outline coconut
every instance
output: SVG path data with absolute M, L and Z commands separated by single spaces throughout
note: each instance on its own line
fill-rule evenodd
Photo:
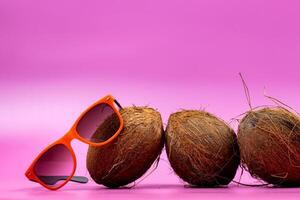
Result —
M 123 186 L 133 182 L 142 176 L 151 166 L 159 156 L 162 150 L 164 142 L 164 138 L 163 133 L 164 133 L 162 121 L 160 113 L 153 109 L 148 107 L 137 107 L 133 107 L 123 108 L 120 112 L 124 122 L 124 127 L 117 139 L 110 143 L 102 147 L 89 147 L 87 155 L 87 168 L 91 177 L 96 183 L 105 185 L 105 186 L 113 188 Z M 112 119 L 107 120 L 97 129 L 95 137 L 102 138 L 103 133 L 110 132 L 116 129 L 115 127 L 118 123 L 117 118 L 115 117 Z
M 185 110 L 171 114 L 169 118 L 165 136 L 166 136 L 166 151 L 171 165 L 176 174 L 183 180 L 193 186 L 208 187 L 223 185 L 228 185 L 234 177 L 240 161 L 239 156 L 239 150 L 235 132 L 224 122 L 208 112 L 195 110 Z
M 238 142 L 240 150 L 242 165 L 245 169 L 249 171 L 252 176 L 271 184 L 285 186 L 300 186 L 300 119 L 297 115 L 282 107 L 267 107 L 257 110 L 250 110 L 241 121 L 238 130 Z

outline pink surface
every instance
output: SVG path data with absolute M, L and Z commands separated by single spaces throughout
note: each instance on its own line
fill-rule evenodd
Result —
M 157 108 L 161 113 L 165 124 L 170 113 L 182 108 L 204 108 L 228 121 L 248 109 L 238 72 L 243 73 L 249 86 L 254 105 L 271 104 L 263 97 L 264 87 L 267 93 L 284 101 L 298 111 L 300 107 L 299 97 L 300 71 L 300 50 L 299 1 L 259 0 L 246 1 L 232 0 L 175 1 L 168 0 L 140 1 L 136 0 L 124 1 L 27 1 L 1 0 L 0 5 L 0 112 L 0 150 L 1 166 L 0 199 L 100 199 L 218 199 L 300 199 L 300 188 L 253 188 L 239 187 L 233 184 L 226 188 L 205 189 L 185 188 L 182 183 L 171 170 L 164 153 L 158 168 L 132 189 L 107 190 L 91 181 L 86 185 L 70 184 L 56 192 L 47 191 L 36 184 L 26 180 L 23 174 L 30 163 L 43 148 L 66 132 L 76 118 L 87 106 L 106 94 L 111 92 L 124 106 L 137 105 L 147 105 Z M 86 145 L 74 141 L 74 148 L 78 159 L 77 174 L 88 175 L 85 166 Z M 248 183 L 257 182 L 244 173 L 242 181 Z

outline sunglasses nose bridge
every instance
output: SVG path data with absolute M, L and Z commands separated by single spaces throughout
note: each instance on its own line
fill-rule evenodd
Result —
M 62 141 L 63 139 L 64 143 L 68 145 L 72 143 L 71 142 L 75 137 L 75 135 L 73 131 L 69 131 L 63 136 Z

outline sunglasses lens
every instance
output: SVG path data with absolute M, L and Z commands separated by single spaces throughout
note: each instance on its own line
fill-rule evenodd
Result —
M 97 143 L 103 142 L 107 140 L 113 136 L 118 130 L 120 126 L 120 122 L 118 117 L 112 107 L 107 104 L 103 103 L 96 106 L 91 109 L 82 117 L 77 126 L 77 131 L 80 136 L 92 142 Z
M 70 152 L 65 145 L 59 144 L 57 144 L 49 149 L 39 158 L 34 167 L 35 173 L 40 180 L 45 184 L 49 186 L 54 188 L 59 186 L 65 182 L 72 173 L 74 165 L 73 158 Z

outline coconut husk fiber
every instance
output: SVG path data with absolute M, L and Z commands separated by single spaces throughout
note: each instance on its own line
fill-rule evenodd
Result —
M 151 166 L 159 156 L 162 150 L 164 142 L 164 131 L 161 116 L 159 112 L 149 107 L 138 107 L 135 106 L 131 107 L 123 108 L 120 112 L 124 122 L 124 127 L 117 139 L 110 143 L 100 148 L 90 146 L 87 155 L 87 168 L 92 178 L 96 183 L 104 185 L 111 188 L 114 188 L 126 185 L 133 182 L 142 176 Z M 115 118 L 102 123 L 104 124 L 98 128 L 95 137 L 102 137 L 103 133 L 115 130 L 115 126 L 118 124 Z
M 184 110 L 172 114 L 169 118 L 165 136 L 166 136 L 166 151 L 171 165 L 176 174 L 183 180 L 193 186 L 206 187 L 210 187 L 222 185 L 226 185 L 231 182 L 235 175 L 240 162 L 238 145 L 235 132 L 224 122 L 208 112 L 196 110 Z
M 240 150 L 242 165 L 246 170 L 248 170 L 253 177 L 260 179 L 268 183 L 281 186 L 300 186 L 300 120 L 299 116 L 282 107 L 266 107 L 256 110 L 252 110 L 248 112 L 240 122 L 238 130 L 238 142 Z

